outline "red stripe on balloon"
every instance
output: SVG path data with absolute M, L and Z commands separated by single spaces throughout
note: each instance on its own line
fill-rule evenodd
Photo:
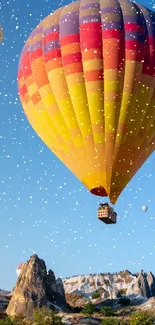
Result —
M 18 71 L 18 74 L 17 77 L 19 81 L 23 76 L 23 72 L 22 69 Z
M 54 59 L 54 58 L 58 58 L 61 57 L 61 50 L 57 48 L 58 49 L 54 49 L 48 52 L 46 52 L 46 55 L 45 53 L 44 58 L 45 62 L 47 62 Z
M 102 36 L 103 40 L 105 39 L 112 38 L 116 38 L 121 39 L 123 36 L 124 35 L 122 30 L 103 30 L 102 32 Z
M 68 65 L 74 63 L 83 61 L 82 60 L 82 56 L 81 52 L 77 53 L 73 53 L 66 55 L 62 57 L 63 63 L 63 65 Z
M 146 65 L 146 63 L 143 67 L 143 72 L 142 70 L 143 74 L 146 74 L 154 77 L 155 76 L 155 72 L 152 68 L 152 67 L 149 66 L 151 65 Z
M 85 24 L 81 24 L 80 27 L 80 34 L 81 50 L 83 51 L 86 49 L 92 49 L 92 48 L 96 49 L 100 49 L 102 46 L 102 34 L 101 23 L 89 23 Z
M 144 52 L 144 43 L 141 43 L 134 40 L 126 40 L 125 43 L 125 48 L 128 50 L 140 51 Z
M 20 95 L 23 96 L 27 93 L 27 89 L 26 85 L 23 85 L 19 90 Z
M 149 64 L 151 65 L 154 70 L 155 68 L 155 49 L 154 51 L 155 45 L 155 41 L 154 39 L 154 44 L 151 44 L 149 40 L 149 38 L 148 38 L 145 43 L 145 57 L 144 64 L 147 63 L 145 64 Z
M 24 67 L 23 72 L 24 77 L 26 77 L 30 75 L 31 73 L 32 75 L 32 71 L 30 61 L 30 52 L 29 52 L 25 53 L 25 54 L 22 59 L 22 66 Z
M 73 34 L 66 36 L 61 39 L 60 38 L 61 47 L 72 43 L 79 43 L 80 41 L 80 35 L 78 34 Z
M 59 32 L 54 32 L 52 33 L 51 33 L 45 36 L 42 41 L 43 43 L 43 45 L 45 45 L 49 42 L 55 40 L 59 40 Z
M 126 40 L 125 45 L 125 47 L 126 51 L 130 51 L 131 53 L 133 50 L 133 57 L 132 55 L 131 60 L 135 60 L 139 62 L 142 62 L 140 61 L 144 60 L 144 43 L 142 43 L 132 40 Z
M 144 31 L 144 26 L 139 25 L 135 23 L 125 23 L 124 26 L 126 31 L 131 31 L 135 32 L 144 33 L 145 29 Z
M 144 37 L 146 38 L 146 42 L 150 45 L 154 46 L 155 48 L 155 37 L 151 36 L 147 37 L 149 36 Z
M 35 60 L 36 59 L 37 59 L 43 55 L 42 50 L 40 47 L 39 49 L 38 49 L 31 53 L 31 61 Z

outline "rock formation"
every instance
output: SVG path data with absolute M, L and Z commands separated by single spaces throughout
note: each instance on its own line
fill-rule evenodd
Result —
M 0 289 L 0 296 L 5 296 L 11 293 L 9 292 L 11 291 L 8 291 Z
M 66 301 L 75 309 L 80 309 L 90 299 L 96 306 L 105 303 L 112 304 L 117 306 L 121 301 L 122 297 L 126 296 L 126 301 L 123 300 L 123 303 L 129 302 L 130 305 L 137 305 L 144 304 L 150 298 L 155 296 L 155 277 L 151 272 L 145 273 L 142 269 L 140 273 L 133 274 L 127 270 L 117 273 L 109 274 L 111 273 L 89 274 L 91 275 L 76 276 L 62 280 L 60 279 L 56 279 L 52 269 L 47 272 L 45 263 L 43 260 L 39 259 L 37 255 L 33 255 L 27 263 L 25 263 L 21 273 L 18 278 L 16 285 L 12 293 L 12 296 L 7 309 L 7 314 L 11 316 L 20 315 L 27 317 L 31 317 L 34 308 L 39 308 L 43 306 L 48 306 L 59 311 L 66 310 Z M 1 301 L 2 308 L 3 307 L 7 306 L 7 302 Z
M 147 274 L 142 271 L 141 271 L 137 278 L 136 279 L 136 280 L 133 286 L 132 285 L 132 289 L 133 293 L 138 294 L 144 297 L 150 298 L 151 296 L 151 289 L 148 282 L 147 278 Z
M 7 314 L 11 316 L 17 315 L 21 315 L 27 317 L 31 317 L 34 308 L 39 308 L 46 305 L 50 306 L 54 308 L 58 308 L 62 306 L 64 308 L 66 304 L 65 296 L 63 286 L 61 279 L 57 280 L 56 281 L 54 273 L 51 270 L 47 273 L 45 262 L 43 260 L 39 259 L 37 255 L 33 255 L 30 259 L 24 266 L 13 291 L 13 294 L 7 309 Z
M 155 295 L 155 278 L 153 274 L 151 273 L 153 272 L 148 272 L 147 275 L 147 280 L 150 290 L 150 297 L 154 297 Z
M 12 297 L 2 295 L 2 297 L 0 294 L 0 314 L 5 311 L 8 305 L 11 298 Z
M 127 270 L 121 272 L 112 274 L 108 273 L 97 274 L 91 275 L 75 276 L 71 278 L 67 278 L 63 280 L 66 295 L 67 299 L 69 294 L 74 294 L 79 295 L 79 300 L 82 296 L 84 300 L 85 299 L 93 299 L 94 293 L 98 293 L 98 298 L 99 296 L 102 300 L 109 299 L 115 299 L 121 296 L 127 296 L 133 294 L 139 295 L 145 298 L 149 298 L 155 296 L 155 278 L 151 272 L 147 273 L 143 272 L 143 270 L 139 273 L 133 274 Z
M 58 306 L 62 305 L 62 307 L 65 303 L 65 293 L 62 281 L 60 278 L 56 280 L 54 273 L 52 270 L 49 270 L 48 274 L 47 275 L 47 280 L 46 291 L 49 301 L 55 301 Z

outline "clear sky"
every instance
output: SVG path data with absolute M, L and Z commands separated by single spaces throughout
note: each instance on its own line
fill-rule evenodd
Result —
M 17 93 L 17 69 L 19 56 L 25 41 L 30 33 L 43 18 L 60 6 L 68 4 L 67 0 L 60 2 L 49 0 L 0 0 L 1 22 L 4 29 L 4 40 L 0 48 L 0 107 L 1 111 L 0 120 L 0 266 L 0 289 L 12 289 L 17 278 L 16 273 L 16 266 L 20 263 L 26 261 L 34 252 L 44 259 L 48 269 L 52 268 L 56 275 L 65 277 L 77 274 L 83 274 L 103 272 L 113 272 L 128 269 L 133 272 L 138 272 L 143 268 L 146 272 L 150 270 L 155 273 L 155 189 L 155 154 L 146 162 L 121 195 L 115 207 L 118 214 L 118 223 L 109 227 L 97 220 L 96 215 L 99 199 L 88 192 L 76 178 L 46 147 L 30 126 L 23 112 Z M 139 2 L 153 9 L 153 1 L 139 0 Z M 145 204 L 149 206 L 148 212 L 144 213 L 141 208 Z

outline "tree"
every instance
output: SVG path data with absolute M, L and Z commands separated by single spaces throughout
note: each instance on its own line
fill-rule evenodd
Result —
M 155 313 L 149 310 L 142 310 L 140 311 L 136 311 L 136 312 L 132 314 L 131 319 L 130 325 L 154 325 L 155 323 Z
M 33 318 L 35 322 L 36 325 L 63 325 L 62 320 L 62 318 L 56 314 L 57 313 L 53 311 L 46 307 L 44 307 L 40 309 L 36 309 L 33 314 Z
M 114 316 L 115 313 L 114 312 L 113 308 L 109 306 L 102 306 L 100 309 L 100 313 L 105 316 L 107 317 L 108 316 Z
M 95 306 L 93 305 L 91 301 L 89 301 L 84 307 L 82 311 L 82 313 L 89 317 L 91 317 L 93 314 L 95 310 Z

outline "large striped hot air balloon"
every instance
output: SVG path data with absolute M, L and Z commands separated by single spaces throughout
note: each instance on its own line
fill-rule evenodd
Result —
M 20 57 L 18 76 L 19 94 L 26 115 L 33 128 L 45 143 L 62 162 L 68 167 L 87 188 L 91 193 L 101 196 L 109 196 L 111 202 L 115 203 L 121 192 L 150 155 L 155 150 L 155 13 L 137 3 L 126 0 L 80 0 L 72 3 L 55 11 L 42 21 L 30 35 L 24 47 Z

